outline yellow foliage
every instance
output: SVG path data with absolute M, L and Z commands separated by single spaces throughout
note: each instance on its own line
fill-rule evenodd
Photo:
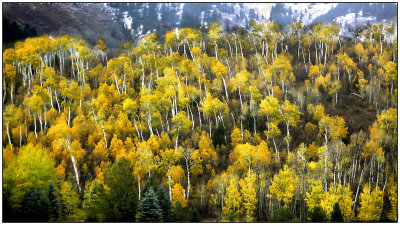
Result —
M 233 163 L 235 165 L 240 169 L 245 170 L 249 169 L 254 167 L 255 154 L 257 150 L 256 146 L 254 146 L 248 143 L 244 144 L 241 144 L 237 145 L 230 155 L 230 159 Z
M 312 80 L 313 83 L 316 78 L 321 76 L 321 71 L 320 73 L 319 66 L 317 65 L 311 65 L 309 75 L 308 73 L 308 77 Z
M 354 217 L 354 213 L 352 209 L 352 208 L 354 204 L 354 196 L 352 191 L 351 190 L 349 185 L 345 186 L 347 187 L 342 187 L 341 185 L 337 185 L 336 189 L 336 193 L 335 193 L 338 197 L 337 201 L 343 214 L 344 220 L 346 222 L 352 221 Z
M 185 177 L 185 172 L 181 166 L 179 165 L 175 165 L 171 166 L 170 172 L 166 175 L 170 175 L 173 182 L 174 183 L 178 183 L 183 182 L 183 180 Z
M 219 60 L 215 59 L 212 64 L 211 71 L 215 74 L 218 79 L 220 79 L 224 77 L 228 72 L 228 70 Z
M 232 133 L 231 134 L 231 145 L 233 148 L 238 145 L 242 143 L 242 138 L 241 133 L 239 128 L 235 127 Z
M 103 162 L 108 161 L 109 154 L 107 150 L 105 148 L 104 141 L 100 141 L 96 146 L 92 153 L 90 157 L 89 157 L 91 160 L 95 165 L 99 165 Z
M 370 184 L 366 184 L 363 188 L 363 192 L 360 194 L 361 206 L 359 209 L 358 219 L 361 221 L 366 222 L 379 221 L 380 218 L 383 205 L 383 196 L 384 192 L 377 188 L 371 190 Z
M 242 200 L 239 190 L 238 191 L 239 185 L 238 178 L 235 176 L 231 176 L 229 179 L 229 185 L 226 189 L 226 194 L 224 198 L 224 203 L 223 212 L 225 216 L 227 216 L 232 212 L 240 212 Z
M 279 122 L 281 119 L 281 114 L 279 108 L 279 100 L 276 98 L 272 96 L 266 96 L 265 99 L 261 100 L 259 111 L 259 115 L 262 116 L 266 116 L 268 121 L 275 121 Z
M 309 209 L 319 206 L 324 210 L 326 215 L 330 215 L 333 209 L 334 203 L 338 202 L 344 218 L 345 222 L 352 221 L 353 217 L 354 217 L 354 213 L 352 209 L 354 203 L 353 198 L 353 194 L 351 190 L 350 191 L 350 186 L 344 187 L 337 185 L 335 190 L 332 184 L 327 192 L 324 192 L 322 185 L 320 181 L 314 181 L 311 187 L 311 192 L 307 192 L 306 195 L 307 196 L 305 200 Z
M 215 150 L 213 145 L 212 140 L 209 136 L 205 131 L 203 131 L 200 138 L 199 144 L 199 152 L 204 162 L 209 163 L 213 163 L 213 164 L 217 163 L 218 159 L 218 156 Z
M 253 222 L 255 218 L 254 217 L 254 211 L 256 208 L 257 201 L 256 192 L 256 175 L 253 171 L 249 171 L 246 177 L 240 180 L 239 183 L 241 188 L 241 192 L 243 204 L 243 212 L 245 216 L 245 221 L 248 222 Z
M 115 133 L 111 141 L 110 148 L 110 154 L 114 161 L 116 161 L 121 157 L 126 155 L 126 150 L 122 141 L 119 139 L 118 138 L 116 134 Z
M 305 127 L 305 131 L 309 134 L 307 135 L 312 135 L 316 128 L 316 125 L 313 124 L 309 122 L 307 122 Z
M 279 86 L 275 85 L 273 87 L 273 96 L 280 100 L 283 99 L 283 92 L 280 88 Z
M 391 221 L 397 221 L 397 204 L 398 206 L 397 198 L 398 200 L 397 193 L 397 185 L 395 182 L 390 188 L 388 192 L 389 192 L 389 199 L 391 207 L 391 211 L 390 209 L 388 217 Z
M 55 162 L 51 158 L 47 149 L 43 149 L 30 143 L 22 148 L 19 152 L 17 156 L 12 159 L 8 164 L 7 168 L 4 168 L 3 173 L 3 189 L 7 189 L 11 195 L 11 199 L 15 204 L 19 204 L 25 194 L 29 189 L 39 185 L 44 189 L 47 188 L 49 182 L 57 183 L 57 175 L 56 170 L 54 167 Z
M 3 148 L 3 166 L 6 166 L 15 156 L 14 152 L 13 151 L 8 144 L 7 146 Z
M 320 206 L 321 202 L 322 196 L 324 193 L 323 188 L 321 182 L 314 182 L 311 187 L 311 192 L 308 192 L 307 191 L 305 200 L 309 209 L 311 209 L 317 206 Z M 310 165 L 311 168 L 315 167 L 315 165 Z
M 289 204 L 292 200 L 297 181 L 296 177 L 294 175 L 294 171 L 290 169 L 287 165 L 284 165 L 284 169 L 279 171 L 279 174 L 275 174 L 273 179 L 271 179 L 271 183 L 270 189 L 271 195 L 267 195 L 267 197 L 274 198 L 275 198 L 279 201 L 284 201 L 285 205 Z
M 188 205 L 188 201 L 185 197 L 185 191 L 182 186 L 178 183 L 176 183 L 172 189 L 171 191 L 172 193 L 172 201 L 175 206 L 175 202 L 179 202 L 182 206 L 182 207 L 186 208 Z
M 397 136 L 397 109 L 395 108 L 390 108 L 387 110 L 383 110 L 379 116 L 378 117 L 378 122 L 380 126 L 380 129 L 385 130 L 389 135 L 393 135 L 393 137 Z
M 56 170 L 57 174 L 61 179 L 65 179 L 65 169 L 61 164 L 57 166 Z

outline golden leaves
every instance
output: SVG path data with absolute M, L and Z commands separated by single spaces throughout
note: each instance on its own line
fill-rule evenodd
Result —
M 175 202 L 179 202 L 182 206 L 182 207 L 186 208 L 188 205 L 188 201 L 185 197 L 185 191 L 182 186 L 178 183 L 176 183 L 172 189 L 171 191 L 172 193 L 172 201 L 175 206 Z
M 271 183 L 270 189 L 271 195 L 266 196 L 275 198 L 279 201 L 284 201 L 285 205 L 289 204 L 292 200 L 297 181 L 295 176 L 294 175 L 294 171 L 290 169 L 287 165 L 284 165 L 284 166 L 283 170 L 280 170 L 278 174 L 275 174 L 273 179 L 271 179 L 272 185 Z

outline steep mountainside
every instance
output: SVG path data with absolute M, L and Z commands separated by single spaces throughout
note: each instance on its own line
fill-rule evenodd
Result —
M 221 21 L 225 28 L 230 28 L 234 26 L 247 26 L 250 20 L 254 19 L 258 21 L 265 19 L 263 15 L 250 6 L 242 3 L 217 3 L 213 4 L 209 3 L 149 3 L 109 3 L 110 7 L 117 9 L 117 14 L 118 20 L 124 24 L 123 29 L 126 38 L 131 38 L 135 39 L 145 34 L 156 32 L 162 35 L 168 31 L 176 28 L 189 27 L 196 27 L 205 28 L 210 23 L 214 21 Z
M 115 14 L 116 10 L 104 4 L 83 3 L 3 3 L 3 19 L 6 19 L 11 22 L 15 22 L 21 26 L 27 24 L 37 30 L 38 35 L 46 34 L 53 36 L 68 34 L 74 36 L 81 36 L 94 43 L 100 36 L 107 41 L 108 44 L 112 46 L 119 46 L 119 43 L 123 40 L 123 36 L 121 32 L 122 25 L 116 20 Z
M 309 25 L 316 22 L 330 22 L 334 21 L 338 23 L 342 29 L 342 34 L 346 35 L 346 31 L 350 28 L 351 29 L 357 26 L 362 26 L 368 23 L 384 23 L 390 21 L 397 22 L 397 3 L 278 3 L 273 6 L 269 16 L 270 20 L 278 22 L 280 25 L 284 25 L 296 20 L 302 20 L 305 25 Z
M 220 21 L 226 30 L 236 26 L 246 27 L 251 19 L 258 21 L 277 21 L 281 26 L 296 20 L 302 20 L 305 25 L 309 25 L 318 21 L 323 22 L 337 21 L 345 35 L 348 28 L 365 25 L 366 23 L 377 22 L 397 21 L 397 3 L 391 3 L 267 3 L 161 3 L 25 3 L 3 3 L 3 17 L 11 22 L 15 21 L 22 26 L 26 24 L 37 29 L 39 35 L 44 34 L 57 35 L 68 34 L 82 36 L 90 41 L 95 42 L 100 36 L 112 47 L 118 47 L 121 40 L 136 40 L 146 34 L 156 32 L 162 37 L 167 31 L 184 27 L 191 27 L 206 28 L 212 21 Z

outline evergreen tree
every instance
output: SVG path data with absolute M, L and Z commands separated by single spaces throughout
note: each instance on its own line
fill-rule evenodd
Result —
M 308 215 L 311 222 L 328 222 L 328 220 L 327 216 L 322 207 L 318 206 L 316 206 L 312 208 L 313 209 L 309 211 L 309 215 Z
M 32 188 L 25 194 L 21 204 L 22 208 L 22 214 L 24 215 L 20 215 L 20 221 L 29 222 L 47 222 L 49 218 L 49 202 L 47 197 L 41 186 L 40 187 L 39 185 Z
M 227 218 L 229 222 L 238 222 L 239 220 L 239 215 L 236 211 L 232 211 L 228 214 Z
M 50 182 L 48 186 L 48 191 L 49 209 L 49 215 L 48 215 L 51 221 L 54 221 L 58 219 L 59 215 L 60 204 L 59 203 L 59 197 L 57 192 L 55 188 L 55 186 L 53 182 Z
M 113 211 L 108 219 L 113 222 L 134 222 L 137 210 L 138 198 L 137 192 L 135 186 L 135 180 L 133 176 L 132 170 L 130 166 L 130 162 L 124 157 L 117 160 L 109 170 L 107 170 L 104 177 L 105 183 L 110 189 L 107 197 L 110 203 L 110 207 Z
M 240 5 L 205 6 L 207 4 L 184 5 L 195 10 L 184 11 L 178 19 L 174 15 L 183 9 L 181 4 L 127 4 L 120 8 L 121 12 L 138 13 L 151 20 L 133 21 L 132 27 L 142 24 L 139 30 L 144 34 L 121 44 L 121 50 L 109 51 L 106 45 L 117 46 L 99 39 L 95 48 L 83 39 L 66 36 L 52 38 L 46 35 L 7 44 L 3 53 L 3 141 L 7 144 L 3 150 L 3 221 L 8 222 L 28 221 L 93 222 L 123 222 L 139 220 L 144 222 L 253 221 L 296 222 L 295 214 L 311 222 L 398 221 L 397 172 L 397 107 L 398 86 L 395 23 L 368 26 L 354 30 L 354 40 L 341 37 L 339 24 L 316 22 L 307 29 L 300 20 L 283 27 L 276 22 L 268 23 L 250 22 L 249 26 L 240 28 L 226 22 L 202 23 L 202 29 L 181 27 L 200 16 L 209 21 L 219 13 L 200 14 L 215 7 L 232 14 Z M 5 40 L 26 38 L 32 29 L 28 26 L 19 28 L 15 22 L 4 20 Z M 246 22 L 248 18 L 241 9 L 234 19 Z M 157 17 L 160 23 L 153 31 L 148 22 Z M 179 28 L 171 31 L 169 25 L 182 21 Z M 276 14 L 284 6 L 275 6 L 270 14 Z M 164 38 L 151 32 L 166 32 Z M 360 112 L 366 113 L 365 117 L 353 116 Z M 122 36 L 113 29 L 111 36 Z M 347 108 L 341 115 L 337 115 L 340 108 Z M 121 31 L 130 37 L 129 29 Z
M 190 220 L 190 222 L 202 222 L 200 220 L 200 216 L 197 210 L 194 210 L 192 214 L 192 216 Z
M 336 202 L 333 207 L 333 209 L 331 213 L 331 222 L 344 222 L 343 214 L 342 213 L 338 202 Z
M 162 221 L 167 222 L 170 216 L 171 212 L 171 202 L 170 202 L 168 194 L 166 190 L 163 186 L 159 186 L 156 190 L 156 194 L 158 199 L 159 204 L 162 214 Z
M 104 186 L 102 182 L 96 179 L 91 182 L 86 184 L 84 195 L 83 208 L 86 212 L 88 222 L 102 222 L 108 219 L 108 218 L 111 213 L 110 204 L 107 198 L 107 191 Z
M 182 207 L 181 203 L 178 201 L 176 201 L 173 208 L 172 207 L 172 212 L 170 221 L 177 222 L 188 222 L 187 214 L 187 210 L 186 209 Z
M 137 217 L 138 222 L 163 222 L 163 215 L 162 210 L 159 204 L 156 193 L 154 192 L 153 188 L 149 188 L 149 189 L 144 195 L 140 201 L 139 212 L 138 219 Z
M 279 208 L 270 219 L 269 222 L 289 222 L 294 219 L 294 216 L 290 209 L 285 207 L 281 207 L 283 208 Z
M 16 210 L 12 208 L 10 196 L 11 196 L 10 190 L 6 189 L 3 185 L 3 194 L 2 198 L 3 208 L 2 214 L 3 212 L 3 222 L 12 222 L 15 220 L 14 215 Z

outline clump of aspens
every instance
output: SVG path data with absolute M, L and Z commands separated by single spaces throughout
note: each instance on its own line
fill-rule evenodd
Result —
M 150 222 L 165 221 L 237 221 L 304 222 L 397 221 L 397 43 L 393 23 L 370 26 L 349 40 L 339 35 L 340 29 L 336 23 L 327 24 L 317 23 L 307 29 L 299 20 L 282 28 L 275 23 L 266 24 L 250 21 L 250 30 L 237 29 L 229 33 L 224 31 L 220 23 L 212 23 L 206 31 L 188 28 L 168 32 L 162 41 L 156 33 L 145 36 L 137 43 L 122 42 L 119 56 L 110 56 L 108 47 L 102 39 L 94 46 L 81 39 L 68 36 L 28 38 L 3 52 L 3 193 L 4 221 L 107 221 L 111 222 L 130 221 Z M 365 110 L 376 110 L 376 116 L 368 125 L 369 129 L 360 129 L 350 116 L 337 114 L 342 108 L 356 107 L 361 116 Z M 348 101 L 354 99 L 366 108 Z

